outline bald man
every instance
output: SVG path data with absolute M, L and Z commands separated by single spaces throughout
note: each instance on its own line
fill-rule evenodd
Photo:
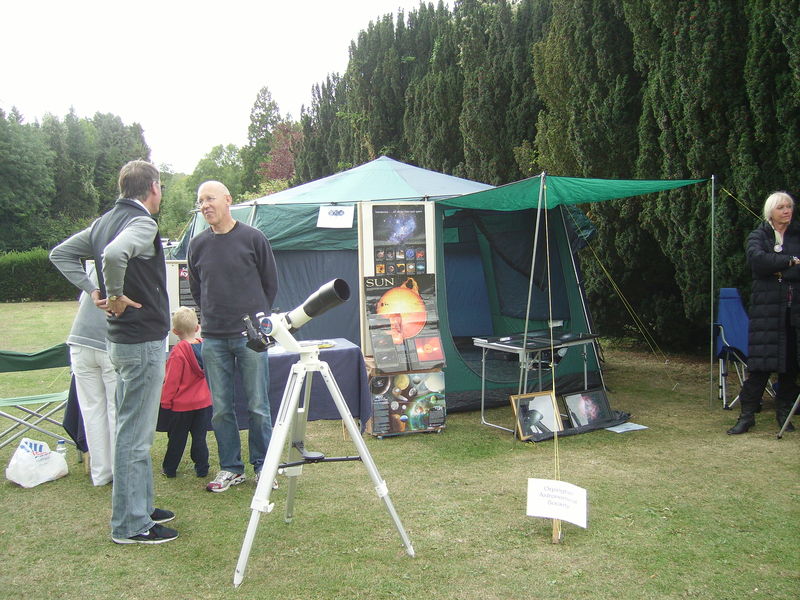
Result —
M 234 403 L 234 370 L 239 370 L 247 400 L 249 422 L 248 445 L 250 462 L 258 479 L 271 437 L 272 428 L 268 396 L 269 376 L 267 353 L 254 351 L 246 347 L 247 339 L 241 334 L 245 327 L 242 317 L 247 313 L 254 321 L 256 312 L 270 313 L 277 291 L 277 275 L 274 257 L 268 240 L 261 231 L 234 219 L 230 211 L 232 197 L 226 186 L 217 181 L 207 181 L 198 188 L 197 207 L 210 226 L 191 240 L 188 251 L 189 280 L 191 293 L 200 310 L 202 331 L 204 340 L 202 355 L 213 404 L 212 425 L 217 442 L 221 470 L 205 488 L 212 492 L 222 492 L 245 481 L 240 438 Z

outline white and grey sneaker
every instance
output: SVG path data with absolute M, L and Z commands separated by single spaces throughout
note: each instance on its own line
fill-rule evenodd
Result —
M 279 485 L 277 479 L 274 479 L 272 485 L 272 489 L 275 490 L 279 489 Z M 260 472 L 255 474 L 255 481 L 256 485 L 258 484 L 260 476 Z
M 211 492 L 223 492 L 231 486 L 240 484 L 246 479 L 244 474 L 239 474 L 223 470 L 218 473 L 214 479 L 214 480 L 207 484 L 206 489 Z

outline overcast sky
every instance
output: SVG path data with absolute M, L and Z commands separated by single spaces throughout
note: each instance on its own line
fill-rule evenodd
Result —
M 3 3 L 0 14 L 3 24 L 0 39 L 0 107 L 7 112 L 15 105 L 29 123 L 49 112 L 62 119 L 73 106 L 78 116 L 91 118 L 96 111 L 118 115 L 125 124 L 141 123 L 155 164 L 167 163 L 177 172 L 192 172 L 197 162 L 217 144 L 246 144 L 250 111 L 260 88 L 267 85 L 282 114 L 299 119 L 301 105 L 311 104 L 311 87 L 333 72 L 343 73 L 347 66 L 349 44 L 372 21 L 403 8 L 406 14 L 419 6 L 419 0 L 185 0 L 139 0 L 131 3 L 114 0 L 15 0 Z

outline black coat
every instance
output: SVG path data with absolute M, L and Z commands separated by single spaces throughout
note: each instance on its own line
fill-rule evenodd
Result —
M 800 309 L 800 266 L 790 266 L 793 255 L 800 257 L 800 224 L 793 220 L 785 232 L 781 251 L 775 252 L 775 233 L 771 225 L 764 223 L 748 235 L 746 253 L 753 279 L 749 310 L 749 336 L 748 369 L 752 371 L 786 372 L 786 345 L 787 331 L 786 316 L 789 298 L 792 293 L 793 301 Z

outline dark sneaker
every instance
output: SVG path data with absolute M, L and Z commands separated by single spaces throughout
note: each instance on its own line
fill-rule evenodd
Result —
M 175 514 L 171 511 L 159 508 L 155 508 L 150 517 L 155 523 L 159 524 L 171 521 L 175 518 Z
M 245 481 L 245 477 L 244 474 L 239 474 L 223 470 L 218 473 L 214 480 L 207 484 L 206 489 L 211 492 L 223 492 L 229 488 L 230 486 L 237 485 Z
M 168 528 L 159 524 L 155 524 L 148 531 L 129 538 L 118 538 L 112 537 L 112 541 L 118 544 L 159 544 L 171 541 L 178 537 L 178 531 Z

